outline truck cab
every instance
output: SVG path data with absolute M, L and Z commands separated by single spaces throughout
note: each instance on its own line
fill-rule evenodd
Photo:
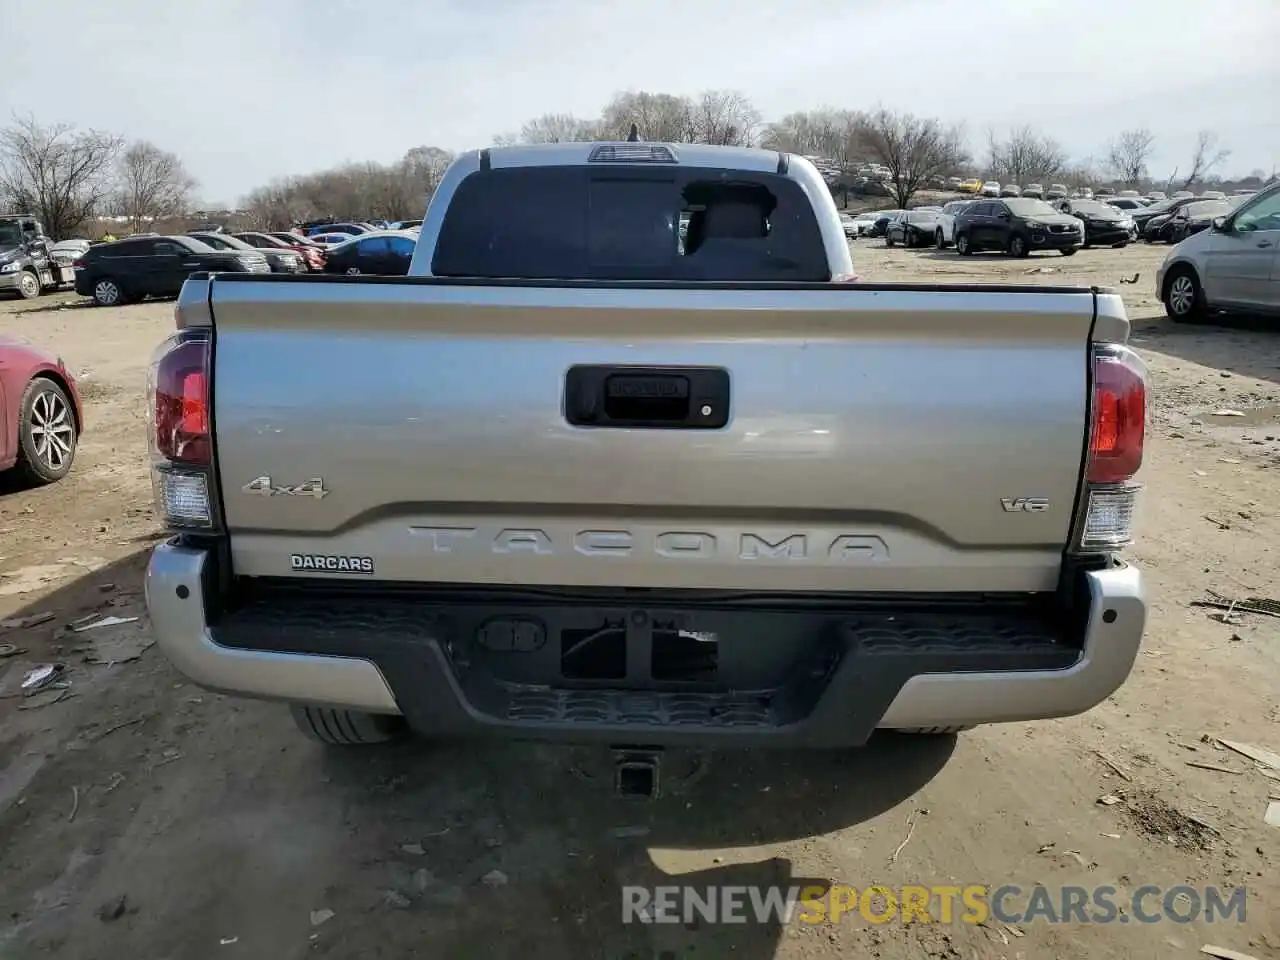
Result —
M 74 280 L 74 270 L 55 264 L 49 253 L 50 243 L 39 220 L 30 215 L 0 216 L 0 294 L 16 294 L 24 299 L 33 299 L 44 292 Z

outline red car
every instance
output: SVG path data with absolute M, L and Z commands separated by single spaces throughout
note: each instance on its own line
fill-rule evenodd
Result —
M 321 248 L 302 237 L 294 236 L 284 233 L 243 232 L 235 234 L 237 238 L 262 249 L 290 249 L 302 255 L 310 271 L 316 272 L 324 269 L 324 254 Z
M 0 471 L 16 469 L 27 483 L 39 485 L 61 480 L 70 470 L 83 424 L 83 413 L 75 380 L 60 358 L 33 346 L 0 337 Z

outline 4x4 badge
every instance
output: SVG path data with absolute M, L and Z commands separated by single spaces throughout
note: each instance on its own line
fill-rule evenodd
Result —
M 328 494 L 321 478 L 314 478 L 297 485 L 273 485 L 270 475 L 258 477 L 246 484 L 241 488 L 243 492 L 266 497 L 277 496 L 292 496 L 322 498 Z

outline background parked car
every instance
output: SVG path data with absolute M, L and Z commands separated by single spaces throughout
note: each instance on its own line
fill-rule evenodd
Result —
M 1139 198 L 1116 197 L 1106 200 L 1107 204 L 1119 210 L 1131 212 L 1137 210 L 1145 209 L 1147 205 Z
M 1021 195 L 1038 199 L 1043 199 L 1044 195 L 1044 189 L 1042 185 L 1038 183 L 1031 183 L 1022 189 Z
M 886 224 L 886 244 L 891 247 L 900 242 L 907 248 L 932 245 L 935 241 L 935 233 L 937 229 L 940 210 L 923 208 L 908 211 Z
M 942 249 L 954 243 L 954 231 L 955 219 L 959 212 L 978 201 L 973 199 L 951 201 L 945 204 L 938 215 L 935 229 L 934 244 L 937 249 Z
M 355 237 L 345 243 L 329 248 L 326 254 L 325 272 L 352 275 L 368 274 L 383 275 L 407 275 L 418 235 L 407 231 L 385 231 Z
M 1157 273 L 1156 290 L 1170 317 L 1176 321 L 1198 320 L 1211 310 L 1235 310 L 1280 315 L 1280 183 L 1256 193 L 1227 216 L 1216 219 L 1207 230 L 1195 234 L 1173 248 Z
M 307 267 L 302 255 L 292 250 L 278 249 L 260 249 L 230 234 L 216 234 L 190 233 L 192 237 L 219 251 L 241 251 L 255 253 L 265 257 L 271 272 L 295 274 L 306 271 Z
M 323 270 L 324 262 L 323 249 L 318 245 L 297 237 L 292 238 L 292 242 L 281 239 L 280 236 L 256 232 L 244 232 L 233 234 L 239 240 L 263 251 L 291 251 L 301 256 L 308 270 L 319 272 Z
M 988 181 L 983 183 L 980 194 L 984 197 L 998 197 L 1000 194 L 1001 184 L 995 181 Z
M 885 236 L 890 222 L 906 211 L 894 209 L 896 210 L 879 211 L 870 229 L 866 231 L 865 236 L 872 238 Z
M 857 229 L 856 236 L 861 237 L 867 235 L 874 226 L 876 221 L 880 213 L 872 211 L 858 214 L 854 219 L 854 223 Z
M 86 252 L 90 246 L 89 241 L 84 239 L 69 239 L 52 244 L 49 248 L 49 255 L 56 262 L 62 265 L 70 266 Z
M 1172 221 L 1179 211 L 1190 204 L 1198 202 L 1194 196 L 1172 198 L 1165 202 L 1165 207 L 1160 213 L 1147 219 L 1143 228 L 1142 238 L 1148 242 L 1170 242 L 1173 234 Z
M 16 468 L 22 481 L 29 484 L 46 484 L 61 479 L 69 472 L 74 459 L 83 421 L 81 404 L 75 380 L 59 357 L 31 345 L 10 340 L 0 335 L 0 472 Z
M 1080 221 L 1057 210 L 1045 201 L 1029 198 L 1011 198 L 1000 200 L 985 200 L 967 207 L 958 214 L 955 225 L 956 249 L 963 256 L 984 249 L 1004 250 L 1012 256 L 1026 256 L 1036 250 L 1057 250 L 1068 256 L 1074 254 L 1084 242 Z
M 852 188 L 855 195 L 866 196 L 890 196 L 891 192 L 886 184 L 878 179 L 867 177 L 860 177 L 854 180 Z
M 1196 200 L 1184 206 L 1173 215 L 1167 225 L 1168 238 L 1169 242 L 1177 244 L 1189 237 L 1209 228 L 1215 219 L 1228 216 L 1234 208 L 1225 200 L 1211 200 Z
M 354 238 L 354 234 L 334 232 L 332 233 L 325 233 L 313 234 L 306 238 L 311 242 L 326 249 L 333 246 L 345 243 Z
M 1069 191 L 1067 185 L 1056 183 L 1051 185 L 1045 193 L 1045 199 L 1049 200 L 1062 199 L 1067 198 Z
M 1002 197 L 1016 197 L 1021 196 L 1021 189 L 1019 185 L 1015 184 L 1005 184 L 1001 186 L 999 195 Z
M 1179 205 L 1190 201 L 1186 200 L 1166 199 L 1154 202 L 1143 209 L 1133 211 L 1131 215 L 1139 236 L 1145 237 L 1145 231 L 1150 222 L 1158 217 L 1164 216 L 1176 210 Z
M 1102 201 L 1094 199 L 1066 199 L 1055 204 L 1058 210 L 1082 221 L 1084 228 L 1084 246 L 1099 245 L 1124 246 L 1135 236 L 1135 223 L 1128 214 Z
M 250 252 L 216 250 L 191 236 L 156 236 L 131 238 L 92 246 L 76 264 L 75 290 L 79 295 L 92 297 L 99 306 L 108 306 L 136 302 L 146 296 L 176 296 L 190 273 L 205 271 L 268 273 L 270 268 L 266 258 L 259 252 L 250 248 Z
M 311 237 L 319 234 L 334 233 L 344 233 L 352 236 L 372 232 L 376 229 L 368 223 L 342 222 L 334 222 L 321 225 L 316 225 L 305 229 L 304 236 Z

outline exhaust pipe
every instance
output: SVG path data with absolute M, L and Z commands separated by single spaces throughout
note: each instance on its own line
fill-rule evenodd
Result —
M 661 751 L 646 748 L 624 748 L 615 751 L 615 773 L 614 782 L 616 795 L 623 799 L 656 800 L 660 794 L 660 779 L 659 772 L 661 756 Z

